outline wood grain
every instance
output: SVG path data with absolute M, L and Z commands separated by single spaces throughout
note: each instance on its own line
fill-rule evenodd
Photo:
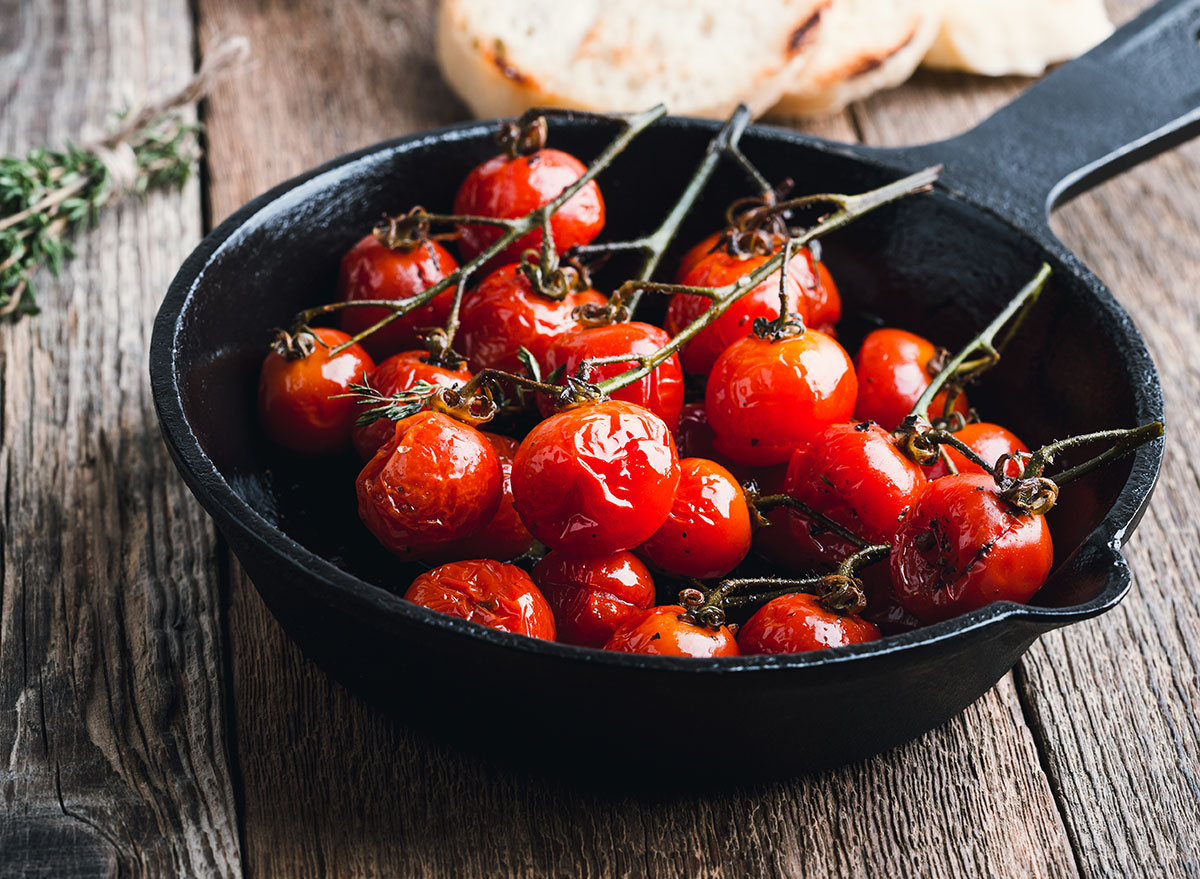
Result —
M 1193 144 L 1144 165 L 1080 198 L 1055 215 L 1054 230 L 1108 285 L 1131 312 L 1159 366 L 1167 400 L 1169 441 L 1161 482 L 1149 511 L 1125 550 L 1135 579 L 1133 593 L 1119 608 L 1097 620 L 1043 637 L 1017 668 L 1020 696 L 1044 756 L 1082 872 L 1088 876 L 1200 875 L 1200 838 L 1193 819 L 1200 813 L 1200 617 L 1200 531 L 1193 500 L 1200 485 L 1200 421 L 1194 404 L 1200 397 L 1200 375 L 1193 361 L 1200 334 L 1195 292 L 1200 281 L 1200 145 Z M 859 109 L 868 140 L 883 145 L 948 136 L 967 127 L 1019 93 L 1025 82 L 922 74 L 906 89 L 877 97 Z M 1115 21 L 1124 22 L 1151 4 L 1143 0 L 1114 0 L 1108 6 Z
M 251 875 L 774 876 L 1072 875 L 1074 857 L 1010 678 L 960 718 L 899 751 L 822 776 L 759 789 L 653 801 L 573 789 L 541 777 L 506 769 L 431 742 L 374 711 L 323 676 L 283 635 L 235 565 L 230 618 L 239 770 L 243 780 L 245 857 Z M 307 0 L 287 6 L 229 0 L 200 0 L 201 46 L 220 33 L 249 32 L 259 65 L 244 83 L 230 82 L 208 101 L 211 215 L 218 219 L 273 183 L 349 148 L 458 119 L 463 110 L 432 74 L 429 3 L 344 4 Z M 827 136 L 853 137 L 855 120 L 842 115 L 819 126 Z
M 200 234 L 200 195 L 194 183 L 178 194 L 157 194 L 107 210 L 98 227 L 78 239 L 79 255 L 58 280 L 38 277 L 43 315 L 0 330 L 0 489 L 3 493 L 2 597 L 0 611 L 0 873 L 14 876 L 239 875 L 236 815 L 226 759 L 219 594 L 212 526 L 180 483 L 160 441 L 148 391 L 146 353 L 153 313 L 172 274 Z M 106 123 L 106 112 L 155 89 L 180 83 L 191 71 L 191 20 L 185 0 L 27 2 L 0 4 L 0 148 L 7 152 L 63 142 Z

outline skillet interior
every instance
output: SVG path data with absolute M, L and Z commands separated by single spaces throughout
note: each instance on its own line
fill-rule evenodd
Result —
M 305 550 L 388 592 L 402 592 L 415 572 L 380 550 L 358 523 L 351 489 L 357 462 L 299 462 L 269 447 L 257 429 L 253 391 L 268 332 L 303 306 L 330 300 L 339 257 L 381 214 L 419 204 L 445 210 L 466 170 L 495 151 L 488 125 L 471 125 L 369 151 L 249 206 L 217 230 L 182 269 L 159 317 L 152 358 L 156 397 L 168 441 L 185 476 L 227 535 L 272 609 L 297 640 L 346 678 L 377 695 L 394 676 L 405 649 L 435 648 L 452 676 L 457 665 L 478 675 L 480 650 L 514 675 L 519 666 L 531 692 L 551 683 L 591 691 L 593 708 L 618 697 L 605 674 L 617 674 L 631 699 L 630 673 L 642 674 L 639 690 L 662 707 L 662 693 L 684 668 L 678 663 L 633 660 L 551 645 L 534 645 L 414 611 L 385 592 L 331 572 Z M 990 318 L 1045 259 L 1056 271 L 1042 302 L 1004 359 L 970 397 L 988 418 L 1010 425 L 1032 446 L 1063 435 L 1132 424 L 1161 405 L 1154 373 L 1120 346 L 1128 326 L 1058 254 L 991 215 L 940 192 L 907 200 L 859 221 L 824 241 L 825 254 L 848 306 L 843 340 L 851 352 L 874 320 L 904 326 L 954 348 Z M 833 655 L 685 664 L 695 673 L 809 668 L 805 686 L 832 687 L 868 680 L 908 701 L 910 715 L 879 723 L 883 702 L 857 721 L 878 726 L 873 733 L 794 761 L 798 765 L 842 759 L 908 738 L 954 713 L 990 686 L 1038 633 L 1057 624 L 993 608 L 911 635 Z M 609 210 L 605 238 L 631 237 L 654 226 L 682 187 L 714 130 L 708 124 L 672 119 L 645 132 L 600 180 Z M 743 139 L 744 149 L 771 181 L 792 177 L 798 192 L 864 190 L 896 178 L 896 171 L 855 158 L 849 148 L 805 144 L 792 133 L 752 128 Z M 1070 486 L 1051 517 L 1058 566 L 1101 524 L 1130 476 L 1132 457 Z M 1055 576 L 1034 602 L 1047 608 L 1108 604 L 1123 595 L 1128 575 L 1110 556 L 1094 567 L 1071 565 L 1070 576 Z M 896 688 L 897 650 L 926 672 L 947 659 L 943 650 L 978 648 L 994 641 L 989 659 L 954 682 L 937 683 L 937 698 Z M 685 245 L 717 227 L 725 204 L 749 191 L 741 172 L 724 166 L 678 238 Z M 578 120 L 551 124 L 551 144 L 588 159 L 606 142 L 610 128 Z M 754 734 L 746 745 L 768 749 L 797 739 L 795 732 Z M 622 266 L 614 259 L 597 285 L 622 277 Z M 797 685 L 777 677 L 758 697 Z M 415 705 L 422 687 L 433 683 L 408 680 Z M 390 633 L 373 644 L 362 626 Z M 334 642 L 360 640 L 356 656 Z M 264 520 L 248 514 L 225 486 Z M 390 641 L 397 636 L 411 641 L 402 650 Z

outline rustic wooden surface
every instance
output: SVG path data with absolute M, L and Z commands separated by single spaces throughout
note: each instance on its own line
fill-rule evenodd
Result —
M 16 28 L 8 28 L 10 0 L 0 9 L 0 144 L 6 151 L 63 138 L 113 103 L 187 71 L 194 35 L 201 54 L 223 34 L 246 33 L 253 41 L 256 67 L 221 86 L 202 107 L 209 149 L 204 186 L 121 208 L 82 242 L 81 259 L 43 294 L 63 306 L 3 333 L 4 591 L 0 632 L 0 746 L 10 755 L 0 787 L 0 873 L 57 875 L 154 874 L 521 876 L 1200 875 L 1200 697 L 1200 531 L 1192 515 L 1200 374 L 1189 358 L 1200 342 L 1195 296 L 1200 274 L 1200 149 L 1187 146 L 1087 195 L 1057 215 L 1056 230 L 1122 297 L 1148 338 L 1166 384 L 1171 435 L 1162 485 L 1129 549 L 1135 592 L 1112 614 L 1045 638 L 989 695 L 944 727 L 892 753 L 821 776 L 750 790 L 653 800 L 591 793 L 507 770 L 420 737 L 331 683 L 288 641 L 174 477 L 156 436 L 143 372 L 150 317 L 165 282 L 199 232 L 202 211 L 211 224 L 272 184 L 350 148 L 462 118 L 463 108 L 439 80 L 431 55 L 431 0 L 195 0 L 191 16 L 183 1 L 16 3 Z M 967 127 L 1020 90 L 1024 82 L 924 75 L 809 129 L 828 136 L 894 144 L 933 139 Z M 1129 18 L 1146 0 L 1113 0 L 1115 17 Z

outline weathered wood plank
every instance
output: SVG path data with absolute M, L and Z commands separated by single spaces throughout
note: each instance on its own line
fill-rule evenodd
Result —
M 585 793 L 489 764 L 429 741 L 379 714 L 328 680 L 285 638 L 235 565 L 230 619 L 239 765 L 244 783 L 244 837 L 248 872 L 264 875 L 744 876 L 749 875 L 1072 875 L 1076 866 L 1010 679 L 949 725 L 896 752 L 819 777 L 746 791 L 652 801 Z M 307 166 L 381 138 L 452 121 L 463 111 L 438 82 L 430 57 L 430 3 L 343 4 L 318 0 L 288 5 L 202 0 L 199 19 L 203 46 L 217 33 L 248 32 L 255 42 L 258 65 L 253 80 L 221 87 L 208 104 L 212 215 L 218 220 L 252 195 Z M 821 124 L 821 133 L 849 138 L 855 129 L 845 116 Z
M 148 390 L 146 354 L 153 314 L 169 279 L 201 233 L 199 186 L 193 183 L 182 194 L 157 194 L 112 210 L 78 242 L 79 255 L 58 280 L 40 278 L 43 315 L 0 330 L 0 456 L 3 542 L 0 614 L 0 873 L 19 876 L 240 875 L 239 842 L 226 750 L 220 608 L 213 529 L 177 477 L 158 436 Z M 65 1 L 6 2 L 0 15 L 0 148 L 8 152 L 78 137 L 86 125 L 99 132 L 110 109 L 183 79 L 192 71 L 191 20 L 186 0 Z
M 1133 171 L 1070 204 L 1054 217 L 1055 231 L 1113 288 L 1145 335 L 1163 377 L 1170 423 L 1165 468 L 1154 502 L 1126 551 L 1135 577 L 1134 591 L 1121 607 L 1098 620 L 1044 637 L 1020 664 L 1017 679 L 1084 875 L 1195 875 L 1200 872 L 1200 837 L 1193 828 L 1200 809 L 1200 603 L 1194 585 L 1200 581 L 1200 533 L 1192 500 L 1200 483 L 1200 420 L 1194 406 L 1200 395 L 1200 377 L 1193 362 L 1200 335 L 1195 295 L 1200 279 L 1200 147 L 1193 144 Z M 1024 87 L 1021 81 L 983 82 L 955 76 L 921 76 L 910 88 L 869 102 L 864 126 L 869 139 L 883 144 L 947 136 L 972 124 Z M 1151 4 L 1145 0 L 1114 0 L 1108 4 L 1115 20 L 1123 22 Z

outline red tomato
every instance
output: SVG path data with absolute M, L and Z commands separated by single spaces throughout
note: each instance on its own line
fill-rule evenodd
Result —
M 574 309 L 588 303 L 603 304 L 607 298 L 593 289 L 571 293 L 559 301 L 536 293 L 516 263 L 497 268 L 463 298 L 457 341 L 475 371 L 490 367 L 517 373 L 522 370 L 518 355 L 519 346 L 525 346 L 539 363 L 543 363 L 549 346 L 560 334 L 580 327 L 573 314 Z
M 878 640 L 880 636 L 879 630 L 872 624 L 855 615 L 842 615 L 825 607 L 815 595 L 795 593 L 773 599 L 756 611 L 739 630 L 737 638 L 739 649 L 743 655 L 805 652 Z
M 841 298 L 833 278 L 825 264 L 820 261 L 814 261 L 817 282 L 808 293 L 807 310 L 809 323 L 813 328 L 830 335 L 834 334 L 835 325 L 842 317 L 842 305 Z
M 776 272 L 743 295 L 711 324 L 703 329 L 684 346 L 680 353 L 681 364 L 686 372 L 693 374 L 708 374 L 719 355 L 733 343 L 751 334 L 754 321 L 759 316 L 771 321 L 779 316 L 779 273 Z M 731 256 L 723 250 L 718 250 L 699 261 L 682 282 L 692 286 L 719 287 L 732 283 L 765 263 L 770 257 L 754 255 L 743 258 Z M 710 308 L 712 300 L 699 295 L 683 293 L 673 296 L 669 302 L 663 327 L 673 337 Z M 808 274 L 808 261 L 802 252 L 791 260 L 786 286 L 790 312 L 796 312 L 806 320 L 805 291 L 797 276 L 801 269 Z
M 565 385 L 583 360 L 625 354 L 652 355 L 669 342 L 671 338 L 660 328 L 640 321 L 572 330 L 557 337 L 547 349 L 542 365 L 548 374 L 560 366 L 565 368 L 560 384 Z M 672 355 L 649 375 L 613 394 L 613 398 L 641 405 L 658 415 L 673 431 L 678 424 L 684 396 L 683 378 L 677 355 Z M 602 364 L 592 368 L 588 380 L 594 383 L 616 376 L 635 367 L 637 362 L 630 361 L 623 363 Z M 542 412 L 547 417 L 555 411 L 554 402 L 542 395 L 537 399 Z
M 643 563 L 631 553 L 624 551 L 598 557 L 576 558 L 553 550 L 541 560 L 533 571 L 533 578 L 554 611 L 560 640 L 567 643 L 600 648 L 611 638 L 614 631 L 634 613 L 653 606 L 656 595 L 653 579 Z
M 649 608 L 634 615 L 618 628 L 606 645 L 605 649 L 623 652 L 666 656 L 706 658 L 739 655 L 738 645 L 731 631 L 724 625 L 717 631 L 679 619 L 685 608 L 676 604 Z
M 674 279 L 676 283 L 685 283 L 685 279 L 695 266 L 706 257 L 715 251 L 720 244 L 724 233 L 723 229 L 713 233 L 703 239 L 687 251 L 680 260 Z
M 892 586 L 890 568 L 888 564 L 871 564 L 860 572 L 858 576 L 863 585 L 863 589 L 867 604 L 865 609 L 861 614 L 862 618 L 877 626 L 883 634 L 893 634 L 905 632 L 921 627 L 921 622 L 902 605 Z
M 372 235 L 366 235 L 342 259 L 338 283 L 338 299 L 342 301 L 373 299 L 401 300 L 411 298 L 439 282 L 459 267 L 451 253 L 435 241 L 426 240 L 411 248 L 390 249 Z M 455 293 L 452 287 L 439 294 L 430 302 L 398 318 L 362 341 L 363 347 L 377 359 L 419 344 L 418 330 L 446 323 Z M 340 310 L 340 327 L 353 336 L 389 314 L 389 310 L 381 307 L 357 307 Z
M 663 524 L 671 508 L 680 474 L 675 444 L 665 422 L 644 408 L 624 401 L 609 400 L 564 410 L 538 424 L 523 440 L 513 464 L 513 488 L 515 507 L 532 534 L 548 546 L 576 556 L 596 556 L 633 548 L 646 540 Z
M 349 446 L 351 430 L 360 408 L 352 398 L 335 398 L 349 392 L 349 384 L 361 382 L 374 368 L 373 360 L 359 345 L 353 345 L 335 357 L 329 357 L 329 350 L 351 338 L 345 333 L 328 327 L 312 330 L 317 342 L 309 356 L 289 360 L 273 350 L 264 360 L 261 368 L 258 392 L 258 411 L 261 424 L 271 440 L 293 451 L 310 455 L 334 454 Z
M 454 213 L 509 219 L 519 218 L 553 199 L 585 173 L 585 166 L 569 154 L 553 149 L 542 149 L 529 155 L 513 158 L 503 154 L 495 156 L 473 169 L 461 184 L 454 202 Z M 596 181 L 589 181 L 551 217 L 550 225 L 556 249 L 561 253 L 574 246 L 590 243 L 603 229 L 605 217 L 604 203 Z M 501 227 L 485 225 L 463 225 L 458 228 L 460 249 L 464 259 L 472 259 L 501 237 L 504 231 Z M 543 232 L 539 229 L 530 232 L 508 246 L 491 262 L 495 265 L 519 260 L 524 250 L 540 248 Z
M 454 559 L 477 557 L 505 560 L 513 559 L 529 551 L 533 543 L 533 537 L 520 519 L 513 505 L 511 481 L 512 465 L 519 443 L 514 438 L 482 431 L 483 436 L 490 442 L 499 458 L 503 481 L 500 504 L 490 520 L 468 536 L 452 542 L 437 554 L 437 558 Z
M 893 328 L 883 328 L 872 332 L 865 339 L 855 360 L 855 367 L 858 378 L 858 397 L 855 409 L 855 418 L 862 421 L 873 420 L 889 431 L 896 429 L 931 382 L 928 365 L 937 350 L 931 342 L 913 333 Z M 929 411 L 930 419 L 938 419 L 944 415 L 946 395 L 944 391 L 935 397 Z M 959 394 L 952 410 L 967 415 L 969 408 L 965 394 Z
M 870 421 L 853 425 L 845 423 L 830 425 L 792 453 L 784 483 L 784 492 L 871 544 L 891 543 L 902 520 L 922 495 L 927 481 L 922 468 L 898 450 L 889 433 Z M 800 511 L 780 506 L 769 514 L 773 524 L 762 532 L 771 536 L 769 544 L 772 556 L 798 570 L 833 567 L 855 553 L 857 546 Z
M 890 558 L 893 585 L 900 602 L 921 621 L 929 623 L 947 619 L 1000 600 L 1026 603 L 1045 583 L 1054 560 L 1050 533 L 1043 517 L 1017 512 L 1001 498 L 991 477 L 977 474 L 961 474 L 933 480 L 901 525 Z
M 396 422 L 392 439 L 365 465 L 356 482 L 360 518 L 385 548 L 406 559 L 430 554 L 446 543 L 471 533 L 492 517 L 501 501 L 503 480 L 499 459 L 492 445 L 475 429 L 437 412 L 425 411 Z
M 488 559 L 451 562 L 426 572 L 415 579 L 403 596 L 406 600 L 441 613 L 467 620 L 494 629 L 553 641 L 556 634 L 554 617 L 546 600 L 525 571 L 516 566 Z
M 984 422 L 966 424 L 954 436 L 967 445 L 992 466 L 1004 455 L 1017 452 L 1028 453 L 1029 449 L 1018 437 L 1000 425 Z M 983 469 L 952 448 L 944 447 L 960 473 L 984 473 Z M 940 456 L 928 471 L 929 479 L 936 479 L 948 475 L 949 471 Z M 1007 475 L 1019 478 L 1022 467 L 1014 460 L 1010 460 L 1005 469 Z
M 440 388 L 454 388 L 470 380 L 472 376 L 465 364 L 455 371 L 428 363 L 428 353 L 419 350 L 399 353 L 378 364 L 369 375 L 369 384 L 381 393 L 389 395 L 410 389 L 420 380 Z M 351 435 L 355 450 L 364 461 L 370 460 L 382 445 L 392 438 L 394 431 L 394 422 L 386 418 L 382 418 L 368 425 L 354 425 Z
M 709 423 L 703 403 L 693 403 L 682 406 L 679 425 L 675 432 L 675 437 L 678 453 L 681 459 L 687 457 L 701 457 L 713 460 L 717 454 L 713 445 L 714 435 Z
M 665 522 L 638 550 L 655 566 L 677 576 L 705 579 L 721 577 L 738 565 L 745 557 L 751 546 L 751 526 L 748 506 L 742 487 L 728 470 L 712 461 L 698 458 L 680 460 L 681 476 L 672 507 Z
M 773 342 L 749 336 L 733 344 L 719 357 L 707 381 L 706 410 L 715 435 L 716 449 L 736 462 L 754 465 L 768 465 L 786 462 L 794 448 L 805 443 L 827 425 L 849 420 L 858 388 L 850 358 L 835 340 L 813 329 L 800 335 Z

